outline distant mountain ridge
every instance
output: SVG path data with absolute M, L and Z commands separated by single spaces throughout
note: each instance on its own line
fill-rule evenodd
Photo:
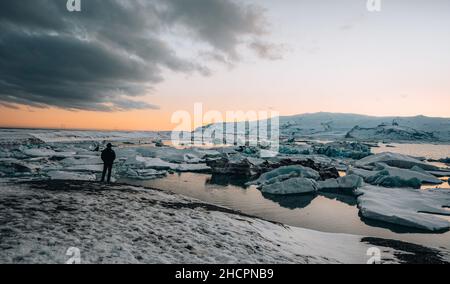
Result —
M 282 136 L 296 138 L 327 139 L 342 139 L 346 138 L 359 140 L 390 141 L 416 141 L 439 142 L 450 142 L 450 118 L 438 118 L 422 116 L 404 117 L 395 116 L 379 117 L 355 114 L 318 112 L 320 113 L 312 113 L 280 117 L 280 131 Z M 203 127 L 202 130 L 217 131 L 221 131 L 224 125 L 220 123 Z M 234 123 L 226 123 L 227 131 L 234 130 Z M 254 123 L 249 127 L 256 127 Z
M 342 135 L 353 138 L 363 140 L 371 138 L 375 140 L 384 140 L 382 139 L 405 141 L 420 140 L 442 142 L 450 141 L 450 118 L 438 118 L 422 116 L 406 117 L 393 117 L 395 116 L 379 117 L 354 114 L 332 113 L 320 112 L 322 113 L 314 113 L 280 117 L 280 124 L 281 130 L 284 135 L 299 136 L 310 135 L 314 136 L 327 135 L 334 135 L 338 136 Z M 364 134 L 360 131 L 355 131 L 355 129 L 365 129 Z M 408 130 L 411 135 L 408 135 Z M 366 135 L 369 133 L 373 135 Z M 423 135 L 416 135 L 419 133 Z
M 303 114 L 291 116 L 284 116 L 280 117 L 280 123 L 283 124 L 292 123 L 310 128 L 320 129 L 324 129 L 324 124 L 330 125 L 333 129 L 346 130 L 351 130 L 353 127 L 358 126 L 364 128 L 376 127 L 382 124 L 392 124 L 393 122 L 403 126 L 414 128 L 423 131 L 434 131 L 446 129 L 450 131 L 450 118 L 436 118 L 423 116 L 403 117 L 396 116 L 379 117 L 355 114 L 333 113 L 320 112 L 320 113 Z

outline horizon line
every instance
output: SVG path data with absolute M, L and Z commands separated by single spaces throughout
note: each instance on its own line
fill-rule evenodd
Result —
M 76 128 L 78 127 L 70 128 L 57 127 L 33 126 L 23 126 L 1 125 L 0 123 L 0 129 L 7 129 L 14 130 L 12 129 L 25 130 L 48 130 L 71 131 L 93 131 L 116 132 L 172 132 L 172 130 L 167 130 L 133 129 L 116 129 L 112 128 L 108 129 L 94 128 Z M 286 118 L 299 116 L 306 115 L 325 114 L 340 115 L 352 115 L 369 117 L 376 118 L 413 118 L 422 117 L 436 119 L 450 119 L 450 117 L 429 116 L 421 114 L 417 115 L 400 116 L 388 115 L 380 115 L 382 116 L 363 114 L 356 113 L 336 112 L 331 112 L 321 111 L 319 112 L 303 113 L 299 114 L 289 115 L 281 115 L 277 117 L 282 118 Z M 230 123 L 225 121 L 221 123 Z M 207 124 L 203 125 L 206 126 Z

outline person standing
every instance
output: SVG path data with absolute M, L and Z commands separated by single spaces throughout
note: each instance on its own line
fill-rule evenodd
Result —
M 112 150 L 112 144 L 108 143 L 106 149 L 102 151 L 101 158 L 104 163 L 104 165 L 102 177 L 101 182 L 104 182 L 107 173 L 108 171 L 107 182 L 110 184 L 113 165 L 116 158 L 116 155 L 114 150 Z

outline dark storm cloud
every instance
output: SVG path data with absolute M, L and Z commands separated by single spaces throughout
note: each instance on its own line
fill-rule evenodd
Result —
M 238 57 L 237 48 L 244 38 L 259 39 L 265 32 L 264 11 L 254 6 L 248 6 L 229 0 L 82 0 L 82 13 L 69 13 L 66 9 L 66 0 L 1 0 L 0 5 L 0 104 L 4 106 L 13 106 L 19 104 L 40 107 L 56 106 L 61 108 L 106 111 L 158 108 L 135 99 L 149 93 L 154 85 L 163 80 L 163 70 L 167 69 L 175 72 L 190 73 L 197 72 L 203 75 L 210 75 L 209 67 L 196 59 L 184 58 L 178 55 L 176 46 L 172 46 L 166 35 L 175 33 L 179 36 L 190 36 L 196 41 L 210 47 L 215 54 L 230 61 L 236 61 Z M 261 44 L 251 47 L 257 50 L 256 54 L 264 58 L 271 46 Z

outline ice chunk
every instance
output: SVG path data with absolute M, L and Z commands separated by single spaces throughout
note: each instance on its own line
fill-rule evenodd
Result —
M 171 170 L 181 172 L 201 172 L 210 171 L 210 168 L 205 164 L 178 164 L 166 162 L 159 158 L 149 158 L 138 156 L 134 157 L 130 157 L 124 164 L 124 166 L 137 169 L 144 169 L 167 170 Z
M 261 186 L 261 191 L 264 193 L 276 195 L 283 195 L 304 194 L 313 193 L 317 192 L 317 182 L 311 179 L 305 178 L 293 178 L 286 180 L 272 183 Z
M 31 148 L 29 149 L 24 149 L 22 152 L 26 155 L 30 157 L 62 157 L 62 158 L 71 156 L 76 155 L 76 152 L 57 152 L 51 149 L 41 148 Z
M 291 155 L 303 154 L 308 155 L 312 152 L 311 147 L 312 146 L 306 145 L 281 145 L 279 149 L 279 152 L 280 154 Z
M 346 173 L 348 175 L 356 175 L 361 177 L 365 180 L 370 177 L 376 174 L 378 172 L 374 171 L 361 169 L 359 168 L 349 167 Z
M 103 170 L 103 165 L 76 165 L 69 167 L 63 169 L 67 171 L 82 172 L 102 172 Z
M 366 182 L 373 185 L 378 185 L 380 186 L 393 188 L 398 187 L 405 187 L 416 188 L 416 189 L 420 188 L 422 184 L 420 180 L 417 178 L 404 178 L 400 176 L 391 176 L 388 171 L 380 171 L 375 174 L 375 175 L 370 177 L 366 179 Z
M 371 155 L 371 151 L 370 147 L 364 144 L 359 143 L 355 142 L 334 142 L 326 144 L 320 144 L 314 147 L 317 154 L 321 154 L 330 157 L 337 157 L 346 158 L 359 159 L 364 158 Z
M 74 157 L 66 158 L 61 161 L 61 163 L 63 166 L 67 166 L 86 165 L 98 165 L 103 164 L 103 162 L 99 156 L 88 156 L 84 157 L 80 157 L 82 158 Z
M 146 180 L 154 179 L 163 177 L 167 175 L 167 171 L 160 171 L 152 169 L 146 169 L 142 170 L 136 169 L 132 169 L 128 168 L 126 172 L 121 173 L 121 175 L 126 177 L 129 178 L 135 179 Z
M 423 191 L 418 189 L 390 188 L 379 187 L 367 185 L 357 190 L 358 198 L 358 206 L 362 215 L 366 218 L 403 226 L 421 229 L 429 231 L 444 231 L 450 229 L 450 222 L 433 214 L 450 216 L 450 212 L 443 208 L 450 206 L 450 191 L 436 190 Z
M 281 182 L 293 178 L 306 178 L 315 180 L 319 180 L 320 176 L 318 172 L 310 168 L 305 167 L 301 166 L 288 166 L 284 167 L 281 167 L 272 171 L 262 174 L 260 178 L 250 183 L 251 184 L 263 185 L 272 184 L 277 182 Z
M 446 170 L 444 171 L 426 171 L 430 174 L 436 177 L 441 177 L 439 178 L 445 177 L 449 177 L 450 175 L 450 171 Z
M 13 159 L 0 159 L 0 172 L 4 174 L 6 176 L 16 175 L 29 174 L 35 171 L 34 170 L 34 169 L 28 165 L 21 161 Z
M 48 176 L 53 180 L 69 180 L 88 181 L 95 181 L 97 177 L 93 174 L 85 174 L 73 172 L 56 171 L 52 171 L 47 173 L 47 177 Z
M 134 150 L 139 156 L 151 158 L 159 158 L 164 161 L 171 163 L 199 163 L 204 162 L 205 157 L 216 156 L 220 156 L 219 152 L 211 150 L 203 150 L 194 148 L 190 149 L 178 149 L 170 147 L 164 147 L 160 148 L 156 147 L 147 148 L 141 147 L 143 148 L 135 148 Z M 129 153 L 126 157 L 130 157 Z M 127 150 L 130 151 L 130 149 Z
M 318 190 L 322 192 L 328 192 L 335 193 L 348 194 L 353 195 L 354 191 L 355 190 L 363 185 L 363 180 L 360 176 L 354 175 L 349 175 L 336 179 L 329 179 L 325 181 L 318 181 Z
M 127 166 L 131 166 L 137 168 L 147 169 L 168 170 L 172 169 L 176 166 L 174 164 L 164 161 L 159 158 L 147 158 L 140 156 L 134 156 L 136 157 L 131 157 L 127 159 L 124 165 Z
M 390 176 L 394 176 L 399 177 L 405 180 L 417 178 L 421 183 L 428 184 L 442 184 L 441 180 L 426 172 L 421 168 L 416 166 L 411 169 L 413 170 L 401 169 L 381 164 L 379 166 L 382 171 L 384 171 L 388 172 Z
M 190 172 L 205 173 L 209 173 L 211 170 L 212 169 L 205 164 L 179 164 L 174 167 L 173 170 L 179 172 Z
M 416 166 L 411 170 L 397 168 L 389 166 L 385 164 L 378 164 L 376 167 L 377 171 L 369 171 L 361 169 L 350 168 L 347 173 L 350 174 L 354 174 L 363 177 L 366 182 L 374 185 L 378 185 L 386 187 L 405 187 L 420 188 L 422 184 L 443 184 L 442 180 L 439 179 L 428 173 L 422 169 Z
M 360 168 L 369 169 L 374 169 L 379 163 L 383 163 L 393 167 L 401 168 L 406 169 L 411 169 L 416 166 L 421 168 L 425 170 L 429 170 L 431 171 L 438 170 L 438 167 L 421 161 L 412 157 L 400 154 L 387 152 L 383 153 L 364 158 L 356 162 L 355 165 Z
M 249 177 L 257 175 L 260 171 L 260 167 L 262 164 L 261 160 L 253 158 L 246 157 L 241 154 L 233 155 L 228 155 L 224 154 L 221 158 L 207 159 L 206 164 L 211 168 L 212 172 L 216 174 L 236 176 L 244 176 Z

